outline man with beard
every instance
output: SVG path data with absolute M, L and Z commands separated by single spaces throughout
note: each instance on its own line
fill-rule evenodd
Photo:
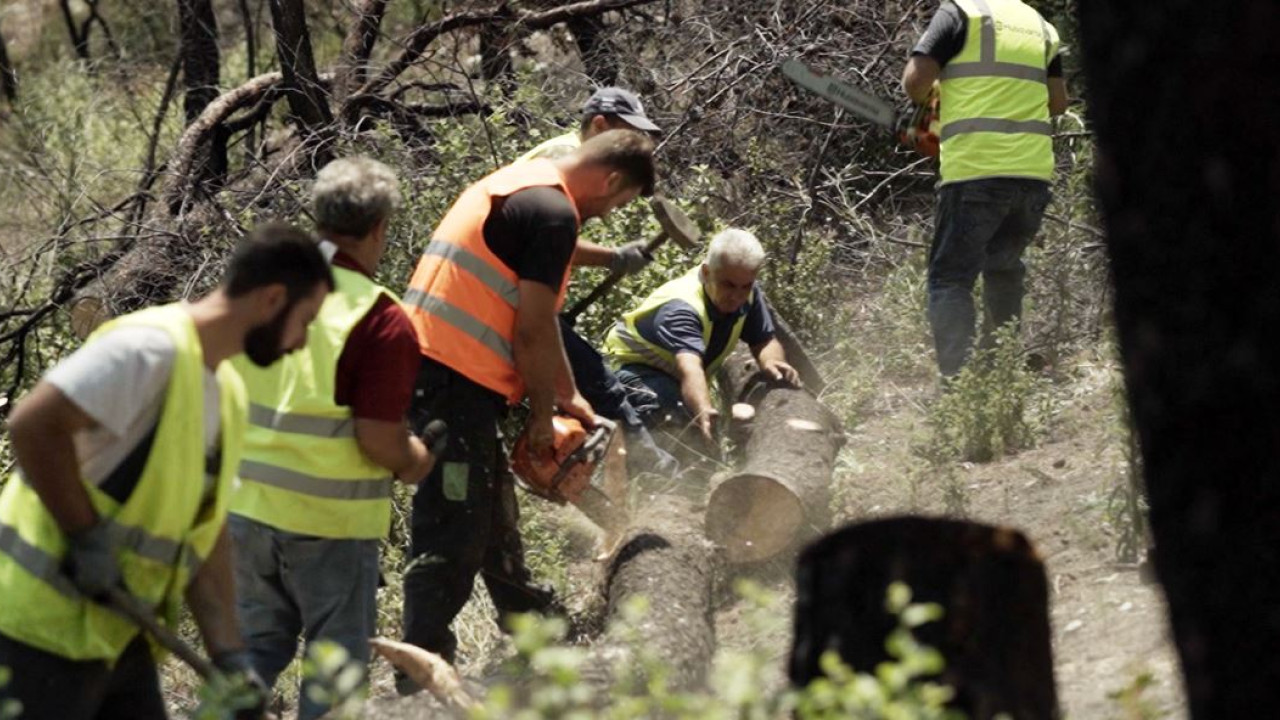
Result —
M 497 430 L 507 406 L 529 398 L 528 435 L 532 451 L 545 458 L 552 453 L 552 418 L 557 408 L 593 427 L 593 409 L 579 394 L 565 356 L 557 318 L 564 297 L 580 224 L 590 218 L 603 217 L 641 194 L 651 194 L 654 185 L 653 140 L 634 130 L 609 130 L 589 140 L 568 156 L 514 163 L 487 176 L 465 190 L 438 225 L 412 277 L 405 300 L 422 355 L 411 416 L 416 428 L 437 417 L 450 423 L 450 446 L 413 499 L 411 562 L 405 573 L 405 640 L 454 660 L 458 642 L 449 625 L 470 597 L 475 577 L 480 572 L 500 614 L 558 611 L 552 592 L 534 585 L 523 560 L 513 488 Z M 406 680 L 397 684 L 402 693 L 415 690 Z
M 268 365 L 305 344 L 308 327 L 334 282 L 312 237 L 287 225 L 260 226 L 235 249 L 220 287 L 201 299 L 142 310 L 106 323 L 76 352 L 52 369 L 15 408 L 8 426 L 18 467 L 0 495 L 0 665 L 12 669 L 11 682 L 0 695 L 21 702 L 25 718 L 166 718 L 156 666 L 147 638 L 135 625 L 99 602 L 110 589 L 124 589 L 176 631 L 179 606 L 185 597 L 213 663 L 227 674 L 242 674 L 258 694 L 258 707 L 245 712 L 260 714 L 267 694 L 250 665 L 235 612 L 230 544 L 225 528 L 228 494 L 240 460 L 246 408 L 245 387 L 226 360 L 244 351 L 255 364 Z
M 320 170 L 312 190 L 312 211 L 326 256 L 331 259 L 336 287 L 323 304 L 305 348 L 267 369 L 236 360 L 252 399 L 239 484 L 232 495 L 230 527 L 235 543 L 238 605 L 254 667 L 270 686 L 295 656 L 300 634 L 308 645 L 323 640 L 338 644 L 363 666 L 369 659 L 368 639 L 376 634 L 376 591 L 379 578 L 379 542 L 390 530 L 392 478 L 415 485 L 429 472 L 434 461 L 421 440 L 409 433 L 405 420 L 420 359 L 415 332 L 397 298 L 371 279 L 386 248 L 389 218 L 399 201 L 398 180 L 390 168 L 370 158 L 358 157 L 335 160 Z M 299 717 L 305 720 L 321 716 L 328 708 L 310 697 L 305 682 L 299 698 Z

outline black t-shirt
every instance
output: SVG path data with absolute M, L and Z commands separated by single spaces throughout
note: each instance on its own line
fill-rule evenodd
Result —
M 664 304 L 655 312 L 638 320 L 637 329 L 643 338 L 674 354 L 693 353 L 701 356 L 704 365 L 721 354 L 727 345 L 733 325 L 744 315 L 746 319 L 739 339 L 754 348 L 774 338 L 775 330 L 762 290 L 757 286 L 751 300 L 733 314 L 720 313 L 708 300 L 706 304 L 712 323 L 710 340 L 704 344 L 702 333 L 702 321 L 697 311 L 685 301 L 673 300 Z
M 577 217 L 569 200 L 557 187 L 534 187 L 521 190 L 504 198 L 496 198 L 483 227 L 483 234 L 487 247 L 522 280 L 539 282 L 558 292 L 576 246 L 578 227 Z
M 932 19 L 924 34 L 911 51 L 911 55 L 926 55 L 938 62 L 939 66 L 944 66 L 961 51 L 967 36 L 968 17 L 952 2 L 944 2 Z M 1063 76 L 1060 52 L 1052 58 L 1047 69 L 1047 76 L 1056 78 Z

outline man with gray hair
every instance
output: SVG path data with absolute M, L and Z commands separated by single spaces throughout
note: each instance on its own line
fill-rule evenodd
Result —
M 712 238 L 705 263 L 684 275 L 661 286 L 617 323 L 606 338 L 606 351 L 622 382 L 632 389 L 655 396 L 658 407 L 669 412 L 682 408 L 707 441 L 714 441 L 714 425 L 719 412 L 713 407 L 708 382 L 740 340 L 747 343 L 761 368 L 779 380 L 798 385 L 798 372 L 786 362 L 785 350 L 775 336 L 773 322 L 762 290 L 755 281 L 766 257 L 758 238 L 743 229 L 726 229 Z
M 237 362 L 252 400 L 238 484 L 230 500 L 230 527 L 235 543 L 238 605 L 253 666 L 270 686 L 295 656 L 300 634 L 309 645 L 318 640 L 336 641 L 357 661 L 368 662 L 368 638 L 376 634 L 376 590 L 379 578 L 378 545 L 390 527 L 392 479 L 415 485 L 433 468 L 434 460 L 424 443 L 409 432 L 406 420 L 420 359 L 415 331 L 396 297 L 371 279 L 386 248 L 389 218 L 399 201 L 398 180 L 388 166 L 363 156 L 336 160 L 320 170 L 312 190 L 312 207 L 324 255 L 331 261 L 336 287 L 322 306 L 303 350 L 266 370 Z M 299 699 L 299 717 L 305 720 L 321 716 L 327 708 L 309 697 L 305 685 Z

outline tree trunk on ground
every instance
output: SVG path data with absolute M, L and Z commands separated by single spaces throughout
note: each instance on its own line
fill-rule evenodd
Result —
M 303 0 L 270 0 L 270 6 L 286 96 L 291 110 L 304 136 L 313 136 L 329 131 L 333 122 L 333 116 L 328 101 L 328 94 L 320 82 L 309 37 Z
M 585 680 L 603 688 L 611 683 L 616 666 L 627 666 L 633 642 L 616 622 L 625 604 L 640 595 L 649 599 L 649 609 L 641 624 L 639 640 L 662 661 L 672 690 L 695 690 L 703 687 L 716 645 L 712 598 L 718 564 L 714 549 L 701 534 L 701 519 L 687 501 L 674 498 L 660 498 L 634 516 L 640 519 L 624 534 L 605 571 L 609 627 L 594 647 L 591 660 L 584 665 Z
M 1016 531 L 959 521 L 919 518 L 897 518 L 852 525 L 805 548 L 798 565 L 794 640 L 789 671 L 792 682 L 800 687 L 822 675 L 818 659 L 829 649 L 837 650 L 844 662 L 862 673 L 873 673 L 878 663 L 891 659 L 885 648 L 886 638 L 899 621 L 885 609 L 886 589 L 897 580 L 911 587 L 914 603 L 939 603 L 946 613 L 941 620 L 914 629 L 917 640 L 940 651 L 947 667 L 938 680 L 957 691 L 952 705 L 973 720 L 990 720 L 1002 712 L 1022 720 L 1046 720 L 1059 717 L 1051 653 L 1047 582 L 1042 564 L 1026 537 Z
M 1280 347 L 1274 339 L 1280 324 L 1280 285 L 1274 278 L 1280 259 L 1280 141 L 1274 127 L 1280 87 L 1273 76 L 1280 11 L 1275 3 L 1255 0 L 1206 8 L 1189 0 L 1141 0 L 1127 3 L 1081 0 L 1080 11 L 1083 57 L 1091 95 L 1089 108 L 1099 144 L 1097 181 L 1116 284 L 1116 318 L 1129 395 L 1141 440 L 1158 577 L 1164 586 L 1193 718 L 1249 717 L 1280 703 L 1280 604 L 1269 578 L 1280 572 L 1280 413 Z
M 0 92 L 8 101 L 11 105 L 17 101 L 18 80 L 7 51 L 7 47 L 2 34 L 0 34 Z
M 720 377 L 722 396 L 729 404 L 742 401 L 756 408 L 742 453 L 742 468 L 714 484 L 707 509 L 706 528 L 708 537 L 725 548 L 728 559 L 737 563 L 770 559 L 804 537 L 824 531 L 830 522 L 830 489 L 835 457 L 844 439 L 838 418 L 810 394 L 759 374 L 757 364 L 741 349 L 729 358 Z M 732 415 L 725 409 L 723 418 Z

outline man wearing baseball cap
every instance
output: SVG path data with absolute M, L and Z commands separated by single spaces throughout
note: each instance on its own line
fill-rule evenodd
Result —
M 593 93 L 583 106 L 581 123 L 578 129 L 552 138 L 540 144 L 520 157 L 518 162 L 539 158 L 554 159 L 571 153 L 584 141 L 608 129 L 634 129 L 652 133 L 660 132 L 660 128 L 648 119 L 639 97 L 630 91 L 617 87 L 603 87 Z

